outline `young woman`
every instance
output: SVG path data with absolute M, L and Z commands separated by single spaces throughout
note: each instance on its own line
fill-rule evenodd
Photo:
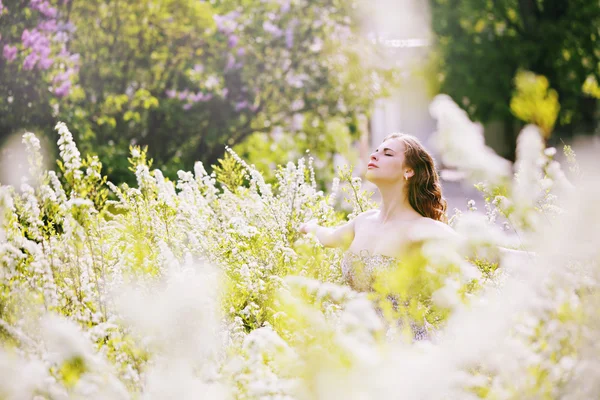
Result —
M 455 235 L 454 231 L 446 223 L 446 202 L 443 198 L 439 179 L 432 157 L 415 137 L 406 134 L 392 133 L 386 137 L 381 145 L 371 154 L 365 178 L 375 184 L 380 192 L 382 201 L 379 209 L 366 211 L 344 225 L 334 228 L 320 227 L 314 219 L 301 225 L 300 232 L 305 233 L 312 232 L 325 247 L 344 247 L 349 255 L 369 256 L 373 258 L 399 258 L 409 245 L 415 241 L 424 239 L 423 234 L 436 236 Z M 352 281 L 352 271 L 344 271 L 349 284 L 355 289 L 366 290 Z
M 456 235 L 446 223 L 446 202 L 443 198 L 439 179 L 432 157 L 415 137 L 404 134 L 394 133 L 387 136 L 371 155 L 365 178 L 375 184 L 380 192 L 382 201 L 379 209 L 366 211 L 344 225 L 334 228 L 320 227 L 315 220 L 302 224 L 299 230 L 303 233 L 313 233 L 325 247 L 341 247 L 346 249 L 342 263 L 342 273 L 348 284 L 357 291 L 369 291 L 373 282 L 373 274 L 379 269 L 397 263 L 409 246 L 430 236 L 441 237 Z M 427 338 L 426 328 L 420 328 L 414 325 L 415 339 Z

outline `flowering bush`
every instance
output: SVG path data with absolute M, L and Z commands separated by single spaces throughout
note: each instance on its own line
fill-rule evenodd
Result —
M 324 249 L 311 237 L 300 237 L 296 227 L 311 217 L 335 226 L 346 218 L 333 207 L 342 185 L 352 206 L 351 218 L 374 205 L 349 171 L 341 171 L 329 195 L 317 190 L 311 158 L 278 167 L 275 182 L 268 185 L 260 172 L 232 151 L 210 175 L 199 162 L 192 172 L 179 171 L 177 182 L 166 179 L 139 147 L 132 147 L 129 161 L 137 187 L 107 183 L 97 157 L 82 158 L 66 125 L 58 123 L 60 155 L 59 172 L 43 170 L 38 141 L 31 133 L 22 138 L 29 151 L 30 170 L 19 188 L 0 187 L 1 230 L 0 355 L 0 392 L 4 397 L 167 398 L 422 398 L 594 398 L 598 393 L 598 352 L 595 342 L 600 333 L 595 314 L 598 298 L 598 212 L 593 208 L 600 196 L 597 188 L 582 181 L 572 188 L 534 126 L 527 127 L 520 135 L 516 178 L 511 180 L 510 165 L 485 148 L 480 131 L 448 97 L 437 97 L 431 110 L 439 122 L 436 140 L 446 164 L 462 169 L 485 191 L 487 216 L 471 212 L 453 216 L 453 225 L 461 235 L 456 241 L 428 240 L 376 285 L 375 294 L 356 293 L 341 282 L 339 250 Z M 417 343 L 391 327 L 397 320 L 429 321 L 439 330 L 434 341 Z M 498 245 L 534 249 L 537 255 L 496 251 Z M 505 216 L 512 231 L 502 231 L 493 223 L 496 213 Z M 390 307 L 389 295 L 398 296 L 407 307 Z
M 99 155 L 105 163 L 103 172 L 115 182 L 132 184 L 125 160 L 130 144 L 148 145 L 153 158 L 165 176 L 176 181 L 178 168 L 191 168 L 195 160 L 201 159 L 209 170 L 223 156 L 223 147 L 258 141 L 277 154 L 270 161 L 291 160 L 290 141 L 315 150 L 316 170 L 331 164 L 334 153 L 344 148 L 332 138 L 342 135 L 348 140 L 360 134 L 360 119 L 369 112 L 375 99 L 389 95 L 399 78 L 398 70 L 370 63 L 378 51 L 361 33 L 362 19 L 355 0 L 286 0 L 250 1 L 147 0 L 119 4 L 96 0 L 82 2 L 58 0 L 1 0 L 0 5 L 0 114 L 0 140 L 23 129 L 34 129 L 51 137 L 51 123 L 57 120 L 66 122 L 82 150 Z

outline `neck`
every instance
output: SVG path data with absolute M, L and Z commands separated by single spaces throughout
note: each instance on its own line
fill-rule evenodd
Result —
M 407 187 L 403 185 L 400 191 L 397 184 L 388 185 L 384 184 L 379 184 L 378 187 L 382 199 L 380 209 L 381 221 L 385 223 L 386 222 L 393 219 L 411 219 L 421 215 L 413 209 L 409 202 L 407 194 Z

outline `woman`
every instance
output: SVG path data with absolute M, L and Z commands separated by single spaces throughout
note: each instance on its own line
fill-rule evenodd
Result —
M 375 184 L 380 192 L 382 201 L 379 209 L 366 211 L 347 223 L 335 228 L 320 227 L 314 219 L 301 225 L 299 230 L 302 234 L 312 232 L 325 247 L 339 247 L 347 249 L 347 253 L 362 254 L 367 253 L 373 257 L 379 256 L 397 258 L 418 238 L 422 239 L 422 231 L 435 236 L 446 235 L 451 236 L 456 234 L 446 223 L 446 202 L 443 198 L 438 175 L 435 169 L 434 160 L 415 137 L 406 134 L 392 133 L 386 137 L 380 146 L 371 154 L 365 178 Z
M 446 223 L 446 202 L 443 198 L 439 179 L 432 157 L 415 137 L 406 134 L 392 133 L 386 137 L 380 146 L 371 154 L 365 178 L 377 186 L 380 192 L 382 201 L 379 209 L 363 212 L 351 221 L 339 227 L 331 228 L 319 226 L 315 220 L 302 224 L 299 230 L 303 233 L 313 233 L 325 247 L 341 247 L 346 249 L 342 263 L 342 273 L 348 284 L 354 289 L 360 291 L 370 291 L 374 280 L 373 275 L 379 269 L 395 264 L 408 249 L 410 245 L 421 241 L 428 235 L 439 237 L 456 235 Z M 427 338 L 427 331 L 414 326 L 415 339 Z

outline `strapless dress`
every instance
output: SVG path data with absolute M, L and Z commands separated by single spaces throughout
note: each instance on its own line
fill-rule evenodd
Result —
M 355 253 L 347 250 L 342 257 L 341 265 L 342 275 L 345 281 L 353 290 L 361 292 L 368 292 L 373 291 L 373 285 L 377 272 L 388 270 L 398 266 L 399 260 L 395 257 L 378 254 L 370 254 L 366 249 L 359 253 Z M 430 340 L 434 332 L 433 326 L 425 320 L 423 325 L 419 325 L 413 321 L 410 322 L 414 340 Z M 398 307 L 398 299 L 394 296 L 388 296 L 394 307 Z M 383 317 L 381 310 L 377 308 L 378 314 Z M 401 327 L 402 322 L 398 321 L 398 327 Z
M 363 250 L 359 253 L 355 253 L 350 251 L 346 251 L 343 256 L 341 263 L 341 268 L 343 277 L 347 284 L 354 290 L 363 292 L 372 290 L 372 286 L 377 272 L 383 270 L 389 269 L 396 266 L 399 261 L 397 258 L 379 254 L 370 254 L 367 250 Z

